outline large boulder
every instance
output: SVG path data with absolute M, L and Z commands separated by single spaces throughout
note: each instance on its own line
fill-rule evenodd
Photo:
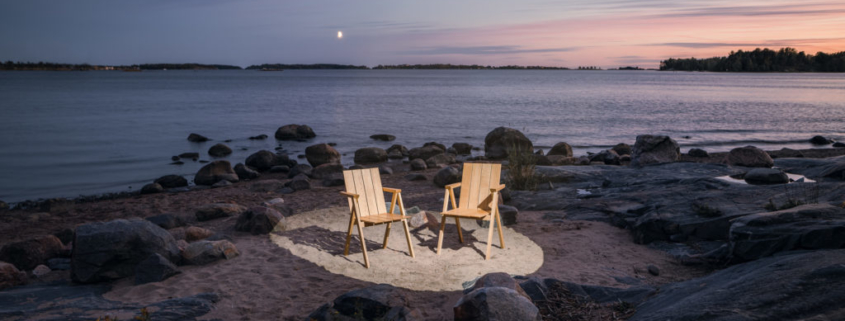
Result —
M 307 139 L 312 138 L 316 136 L 312 129 L 306 125 L 302 125 L 291 124 L 280 127 L 275 133 L 275 138 L 278 140 L 290 140 Z
M 389 154 L 393 152 L 397 152 L 401 154 L 403 156 L 407 156 L 409 155 L 409 151 L 405 146 L 398 144 L 394 144 L 386 150 Z
M 202 135 L 194 133 L 190 133 L 187 139 L 187 140 L 191 142 L 196 142 L 196 143 L 208 141 L 209 139 L 206 137 Z
M 276 229 L 284 231 L 284 216 L 278 211 L 272 208 L 264 207 L 252 207 L 241 215 L 238 219 L 235 226 L 235 230 L 244 232 L 248 232 L 254 235 L 263 234 L 267 234 Z
M 153 254 L 158 254 L 172 262 L 180 262 L 179 249 L 176 244 L 176 240 L 165 230 L 149 221 L 138 219 L 119 219 L 111 221 L 85 224 L 77 227 L 71 263 L 71 276 L 74 281 L 81 283 L 91 283 L 118 279 L 134 274 L 136 265 Z
M 772 255 L 779 252 L 802 249 L 808 250 L 845 248 L 845 209 L 827 204 L 811 204 L 774 212 L 762 213 L 749 215 L 735 219 L 730 227 L 731 253 L 734 261 L 749 261 Z
M 195 215 L 198 221 L 206 221 L 218 218 L 236 216 L 241 214 L 248 210 L 246 207 L 237 204 L 219 203 L 209 204 L 202 206 L 196 210 Z
M 485 156 L 489 159 L 506 159 L 510 150 L 526 153 L 533 153 L 533 143 L 522 133 L 515 129 L 504 127 L 498 127 L 486 135 L 485 140 Z
M 166 175 L 158 178 L 153 182 L 160 185 L 164 188 L 175 188 L 188 186 L 188 182 L 185 178 L 180 175 Z
M 315 144 L 317 145 L 308 146 L 305 150 L 306 159 L 312 167 L 317 167 L 324 164 L 341 164 L 341 155 L 336 149 L 331 146 L 327 144 Z
M 19 270 L 12 264 L 4 262 L 0 262 L 0 290 L 7 288 L 16 286 L 26 284 L 28 280 L 27 274 Z
M 231 259 L 239 256 L 239 252 L 235 245 L 227 240 L 210 241 L 204 240 L 191 243 L 186 247 L 182 253 L 182 257 L 185 263 L 185 264 L 196 265 L 204 265 L 222 259 Z
M 258 178 L 260 174 L 256 171 L 241 163 L 239 163 L 235 165 L 234 170 L 235 172 L 238 176 L 240 180 L 245 180 Z
M 0 251 L 0 261 L 6 262 L 12 264 L 20 270 L 31 270 L 42 264 L 46 264 L 47 260 L 57 257 L 62 253 L 63 245 L 60 239 L 52 235 L 47 235 L 40 237 L 31 239 L 7 244 Z
M 504 287 L 492 286 L 494 287 L 483 287 L 475 290 L 465 295 L 458 301 L 454 307 L 454 320 L 458 321 L 499 320 L 524 321 L 537 321 L 542 320 L 539 310 L 527 297 L 512 289 Z
M 571 147 L 568 143 L 564 142 L 560 142 L 556 144 L 548 151 L 547 156 L 557 155 L 567 157 L 571 157 L 573 156 L 573 152 Z
M 319 321 L 338 320 L 414 320 L 419 318 L 418 312 L 408 309 L 409 300 L 403 291 L 388 284 L 378 284 L 348 292 L 336 298 L 333 302 L 325 304 L 309 315 L 306 319 Z
M 632 157 L 631 164 L 634 166 L 642 166 L 654 164 L 676 162 L 680 156 L 680 150 L 676 141 L 667 136 L 651 135 L 638 135 L 632 151 Z
M 757 185 L 784 184 L 789 183 L 789 178 L 786 173 L 778 169 L 770 168 L 754 168 L 749 171 L 744 175 L 744 179 L 747 183 Z
M 208 154 L 213 157 L 224 157 L 229 155 L 233 152 L 231 148 L 224 144 L 220 143 L 214 145 L 208 150 Z
M 442 188 L 446 185 L 455 183 L 459 182 L 461 178 L 460 173 L 456 168 L 452 167 L 445 167 L 438 171 L 433 180 L 435 185 Z
M 229 162 L 224 160 L 217 160 L 207 164 L 200 169 L 195 176 L 194 183 L 198 185 L 212 185 L 222 180 L 233 182 L 237 182 L 239 179 Z
M 269 170 L 275 166 L 279 165 L 283 165 L 292 166 L 286 156 L 280 156 L 270 151 L 266 150 L 261 150 L 247 157 L 244 164 L 259 171 L 265 171 Z
M 162 281 L 170 277 L 181 273 L 174 264 L 160 254 L 154 253 L 137 265 L 135 269 L 135 284 L 137 285 Z
M 412 148 L 408 153 L 409 160 L 420 159 L 425 160 L 432 157 L 436 155 L 445 153 L 445 149 L 442 149 L 435 145 L 426 146 L 417 148 Z
M 827 145 L 833 143 L 833 141 L 832 140 L 828 138 L 823 136 L 818 135 L 816 136 L 815 136 L 810 139 L 810 143 L 814 145 Z
M 294 191 L 306 190 L 311 188 L 310 181 L 306 175 L 304 174 L 300 174 L 296 176 L 287 184 L 289 188 L 290 188 Z
M 356 150 L 354 160 L 356 164 L 368 164 L 379 163 L 387 161 L 387 152 L 383 149 L 376 147 L 367 147 Z
M 619 155 L 631 155 L 633 150 L 631 146 L 627 144 L 624 143 L 620 143 L 611 148 Z
M 842 303 L 845 293 L 845 249 L 798 253 L 768 258 L 729 267 L 703 277 L 663 286 L 656 295 L 636 307 L 636 312 L 628 321 L 699 320 L 840 320 L 845 316 L 845 307 Z
M 726 156 L 725 162 L 729 165 L 735 166 L 754 167 L 772 167 L 774 163 L 773 160 L 768 153 L 754 146 L 747 146 L 732 149 Z

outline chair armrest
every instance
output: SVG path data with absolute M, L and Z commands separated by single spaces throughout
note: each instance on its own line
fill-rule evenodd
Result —
M 493 188 L 490 189 L 491 193 L 499 192 L 500 191 L 506 187 L 506 185 L 504 184 L 502 184 L 497 187 Z
M 382 188 L 384 192 L 394 193 L 401 193 L 401 189 L 392 188 L 384 187 Z
M 460 182 L 451 184 L 445 186 L 446 189 L 453 189 L 461 186 L 461 184 L 463 183 Z
M 346 192 L 340 192 L 340 194 L 346 196 L 346 197 L 350 197 L 355 199 L 359 198 L 359 195 L 357 194 Z

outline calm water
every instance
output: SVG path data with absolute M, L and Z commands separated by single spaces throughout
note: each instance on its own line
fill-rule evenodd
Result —
M 195 150 L 208 160 L 207 149 L 217 141 L 230 140 L 234 153 L 225 159 L 237 164 L 257 150 L 276 148 L 279 143 L 272 138 L 276 128 L 290 123 L 309 124 L 319 136 L 306 143 L 280 142 L 291 154 L 301 154 L 307 145 L 334 141 L 348 165 L 356 148 L 368 146 L 387 147 L 396 142 L 413 148 L 431 140 L 443 143 L 467 142 L 480 147 L 486 134 L 495 127 L 508 126 L 521 130 L 542 149 L 564 140 L 574 146 L 577 154 L 604 149 L 622 141 L 632 145 L 637 134 L 667 134 L 678 140 L 684 151 L 696 146 L 715 152 L 750 144 L 766 149 L 811 147 L 807 140 L 817 134 L 845 140 L 845 74 L 738 74 L 605 71 L 287 71 L 281 72 L 231 71 L 89 72 L 0 72 L 0 199 L 9 202 L 48 197 L 63 197 L 134 190 L 164 174 L 193 175 L 202 165 L 189 161 L 184 165 L 170 165 L 170 156 Z M 196 145 L 184 139 L 193 131 L 216 141 Z M 395 142 L 376 142 L 367 137 L 380 132 L 398 136 Z M 249 135 L 269 134 L 267 141 L 248 141 Z

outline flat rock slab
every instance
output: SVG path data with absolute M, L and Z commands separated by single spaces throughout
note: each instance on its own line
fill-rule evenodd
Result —
M 188 297 L 166 300 L 146 306 L 111 301 L 103 298 L 103 294 L 109 291 L 111 287 L 107 285 L 75 285 L 65 282 L 35 285 L 19 287 L 0 292 L 0 320 L 72 320 L 89 321 L 106 316 L 117 317 L 122 320 L 132 320 L 135 316 L 140 315 L 140 309 L 146 307 L 151 311 L 151 320 L 193 320 L 211 311 L 214 303 L 220 300 L 220 295 L 213 293 L 203 293 Z

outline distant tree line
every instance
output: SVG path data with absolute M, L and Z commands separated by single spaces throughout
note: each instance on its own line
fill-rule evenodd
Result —
M 560 67 L 538 66 L 523 66 L 513 65 L 501 66 L 479 65 L 475 64 L 471 65 L 436 64 L 416 64 L 412 65 L 406 64 L 402 64 L 398 65 L 379 65 L 371 69 L 421 69 L 426 70 L 449 69 L 466 69 L 470 70 L 493 69 L 508 69 L 531 70 L 566 70 L 569 68 Z
M 123 65 L 117 66 L 107 66 L 84 64 L 74 64 L 60 63 L 40 62 L 36 63 L 30 62 L 19 62 L 7 61 L 4 63 L 0 63 L 0 70 L 56 71 L 79 71 L 102 70 L 161 70 L 165 69 L 180 70 L 227 70 L 231 69 L 238 70 L 243 69 L 239 66 L 221 65 L 214 64 L 210 65 L 192 63 L 178 64 L 144 64 L 127 66 Z
M 296 69 L 370 69 L 366 66 L 343 65 L 339 64 L 263 64 L 259 65 L 252 65 L 246 68 L 248 70 L 273 70 Z
M 165 69 L 172 70 L 243 70 L 239 66 L 212 64 L 183 63 L 182 64 L 164 63 L 158 63 L 156 64 L 146 64 L 134 65 L 131 67 L 136 67 L 142 70 L 161 70 Z
M 786 47 L 776 51 L 758 48 L 753 51 L 732 51 L 729 56 L 700 59 L 693 58 L 683 59 L 671 58 L 660 62 L 660 70 L 699 71 L 734 72 L 845 72 L 845 51 L 831 54 L 821 52 L 811 55 L 800 52 L 793 48 Z
M 621 67 L 622 66 L 618 67 L 618 70 L 645 70 L 642 68 L 637 67 L 639 66 L 629 66 Z
M 600 67 L 592 66 L 580 66 L 576 69 L 581 70 L 601 70 L 601 68 Z
M 32 62 L 19 62 L 7 61 L 4 63 L 0 64 L 0 70 L 21 70 L 44 71 L 58 70 L 65 71 L 77 71 L 100 70 L 106 68 L 102 66 L 96 66 L 88 64 L 71 64 L 61 63 L 39 62 L 36 63 Z

